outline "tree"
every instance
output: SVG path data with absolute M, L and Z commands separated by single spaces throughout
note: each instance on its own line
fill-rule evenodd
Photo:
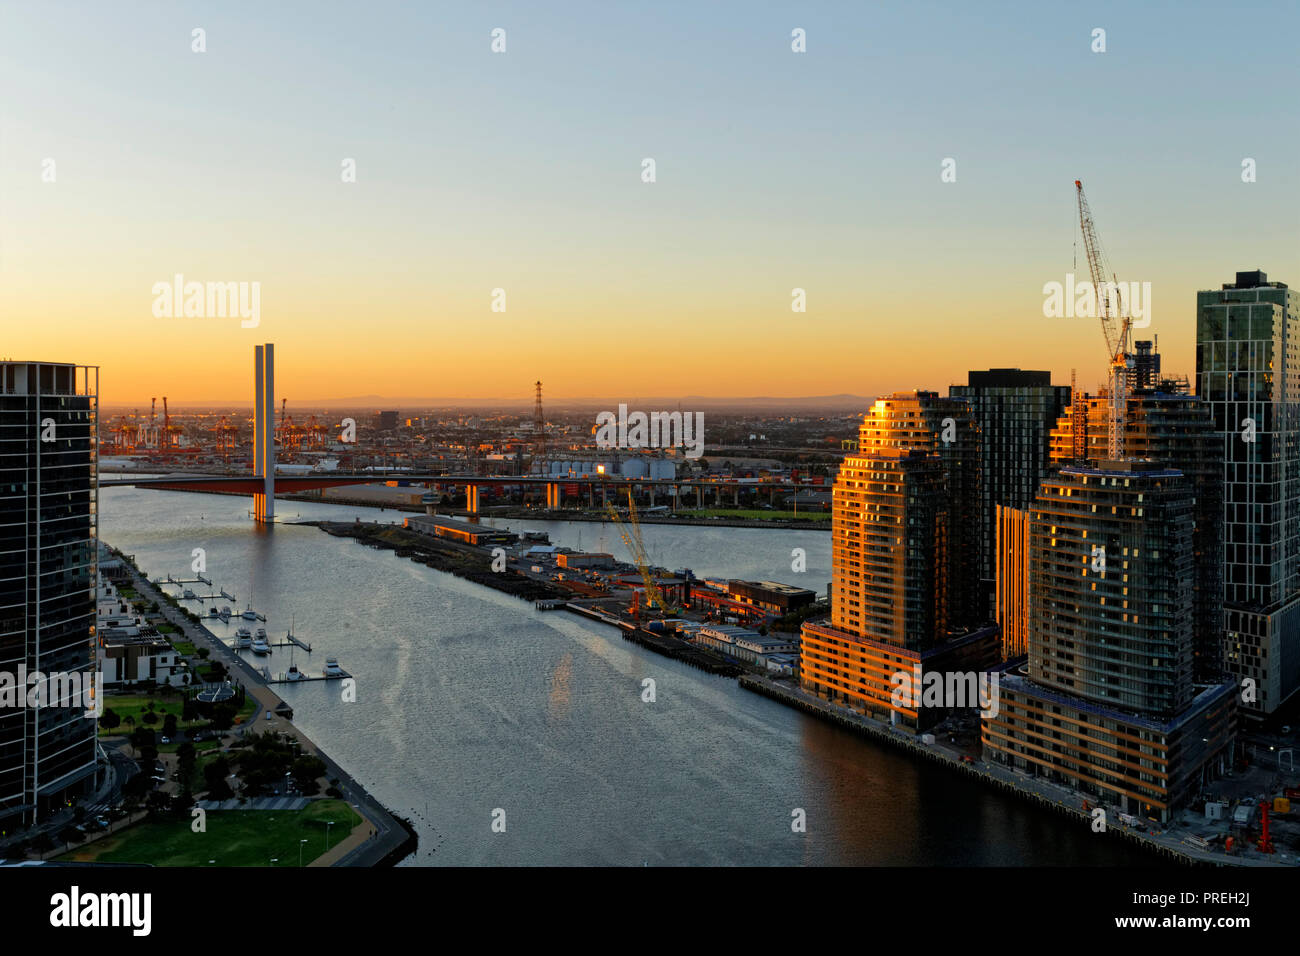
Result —
M 228 760 L 223 756 L 219 756 L 203 766 L 203 773 L 209 797 L 213 799 L 226 799 L 234 794 L 226 780 L 230 774 L 230 766 Z
M 167 713 L 164 718 L 163 723 L 163 735 L 170 737 L 175 737 L 178 727 L 177 716 L 173 713 Z
M 140 727 L 132 731 L 129 738 L 131 745 L 138 750 L 147 746 L 151 746 L 155 745 L 155 734 L 153 730 L 147 727 Z
M 197 757 L 196 750 L 193 744 L 189 741 L 183 741 L 177 749 L 178 765 L 178 775 L 180 780 L 182 795 L 188 797 L 191 792 L 191 780 Z
M 146 725 L 153 726 L 159 722 L 159 716 L 152 710 L 147 710 L 142 716 L 142 720 Z
M 100 726 L 110 730 L 115 729 L 121 725 L 122 721 L 121 717 L 111 709 L 106 708 L 100 718 Z
M 225 701 L 214 705 L 210 722 L 211 728 L 215 730 L 229 730 L 233 725 L 234 719 L 237 714 L 237 707 L 233 702 Z
M 291 772 L 295 781 L 304 795 L 314 795 L 319 789 L 317 779 L 325 773 L 326 769 L 324 762 L 314 755 L 304 755 L 295 759 L 291 767 Z

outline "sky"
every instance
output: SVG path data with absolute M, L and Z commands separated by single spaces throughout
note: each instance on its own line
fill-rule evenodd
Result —
M 254 344 L 276 343 L 278 393 L 294 402 L 357 395 L 527 398 L 539 378 L 554 397 L 869 395 L 962 382 L 972 367 L 1046 368 L 1091 389 L 1105 378 L 1106 348 L 1096 319 L 1045 318 L 1043 285 L 1085 273 L 1073 180 L 1082 179 L 1113 271 L 1123 281 L 1150 282 L 1152 325 L 1168 372 L 1194 372 L 1194 294 L 1256 267 L 1291 285 L 1300 283 L 1299 5 L 1168 3 L 677 2 L 437 3 L 0 2 L 0 357 L 99 364 L 103 403 L 249 400 Z M 154 289 L 179 274 L 192 281 L 258 283 L 260 311 L 255 329 L 230 316 L 161 314 Z M 792 289 L 805 290 L 806 312 L 792 312 Z M 805 31 L 806 53 L 791 50 L 793 29 Z M 491 51 L 495 28 L 505 30 L 505 53 Z M 655 160 L 655 182 L 643 182 L 643 159 Z M 1254 159 L 1255 182 L 1242 182 L 1245 159 Z M 957 178 L 941 181 L 949 157 Z

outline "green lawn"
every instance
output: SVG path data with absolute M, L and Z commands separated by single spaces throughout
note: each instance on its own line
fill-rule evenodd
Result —
M 188 641 L 184 640 L 173 639 L 171 642 L 176 651 L 187 657 L 193 657 L 197 656 L 197 649 L 194 644 Z
M 313 801 L 301 811 L 209 811 L 206 816 L 206 833 L 192 833 L 190 818 L 164 822 L 143 822 L 81 848 L 74 848 L 58 858 L 65 862 L 149 863 L 158 866 L 298 866 L 300 839 L 304 839 L 302 859 L 304 866 L 326 851 L 327 820 L 336 821 L 329 831 L 329 846 L 337 845 L 361 819 L 343 800 Z
M 206 726 L 207 720 L 181 721 L 182 705 L 181 697 L 176 696 L 127 695 L 107 695 L 104 700 L 105 710 L 112 710 L 123 722 L 114 730 L 107 730 L 101 726 L 101 735 L 129 735 L 133 728 L 127 725 L 126 720 L 127 716 L 134 717 L 135 727 L 146 726 L 143 722 L 142 717 L 151 702 L 154 706 L 154 713 L 158 715 L 158 721 L 151 727 L 160 734 L 165 715 L 169 713 L 176 715 L 179 728 Z
M 182 699 L 178 696 L 125 695 L 107 695 L 104 700 L 104 709 L 114 711 L 123 722 L 112 730 L 100 726 L 100 734 L 106 736 L 129 736 L 134 727 L 147 726 L 143 722 L 142 718 L 150 703 L 154 703 L 154 713 L 158 715 L 158 721 L 151 727 L 160 735 L 165 715 L 169 713 L 177 715 L 178 728 L 207 727 L 209 721 L 203 717 L 189 722 L 182 720 Z M 240 722 L 246 721 L 257 709 L 257 701 L 250 694 L 238 712 Z M 135 719 L 135 726 L 127 726 L 126 719 L 129 715 Z

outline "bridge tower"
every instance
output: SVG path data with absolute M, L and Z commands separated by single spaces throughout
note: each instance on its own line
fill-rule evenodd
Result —
M 263 491 L 254 494 L 254 521 L 270 523 L 274 521 L 275 433 L 274 413 L 274 344 L 255 345 L 255 405 L 254 428 L 254 476 L 263 478 Z

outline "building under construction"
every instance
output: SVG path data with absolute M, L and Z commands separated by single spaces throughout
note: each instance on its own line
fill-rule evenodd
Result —
M 1195 499 L 1193 532 L 1197 679 L 1210 681 L 1224 673 L 1223 582 L 1223 484 L 1221 443 L 1207 403 L 1189 393 L 1186 378 L 1159 378 L 1159 358 L 1147 342 L 1137 342 L 1138 356 L 1149 356 L 1137 367 L 1146 371 L 1134 376 L 1134 387 L 1126 394 L 1123 439 L 1126 457 L 1162 463 L 1183 473 L 1190 480 Z M 1081 394 L 1076 398 L 1083 415 L 1064 414 L 1051 432 L 1051 464 L 1056 470 L 1079 462 L 1081 448 L 1083 461 L 1094 462 L 1107 458 L 1109 396 Z

